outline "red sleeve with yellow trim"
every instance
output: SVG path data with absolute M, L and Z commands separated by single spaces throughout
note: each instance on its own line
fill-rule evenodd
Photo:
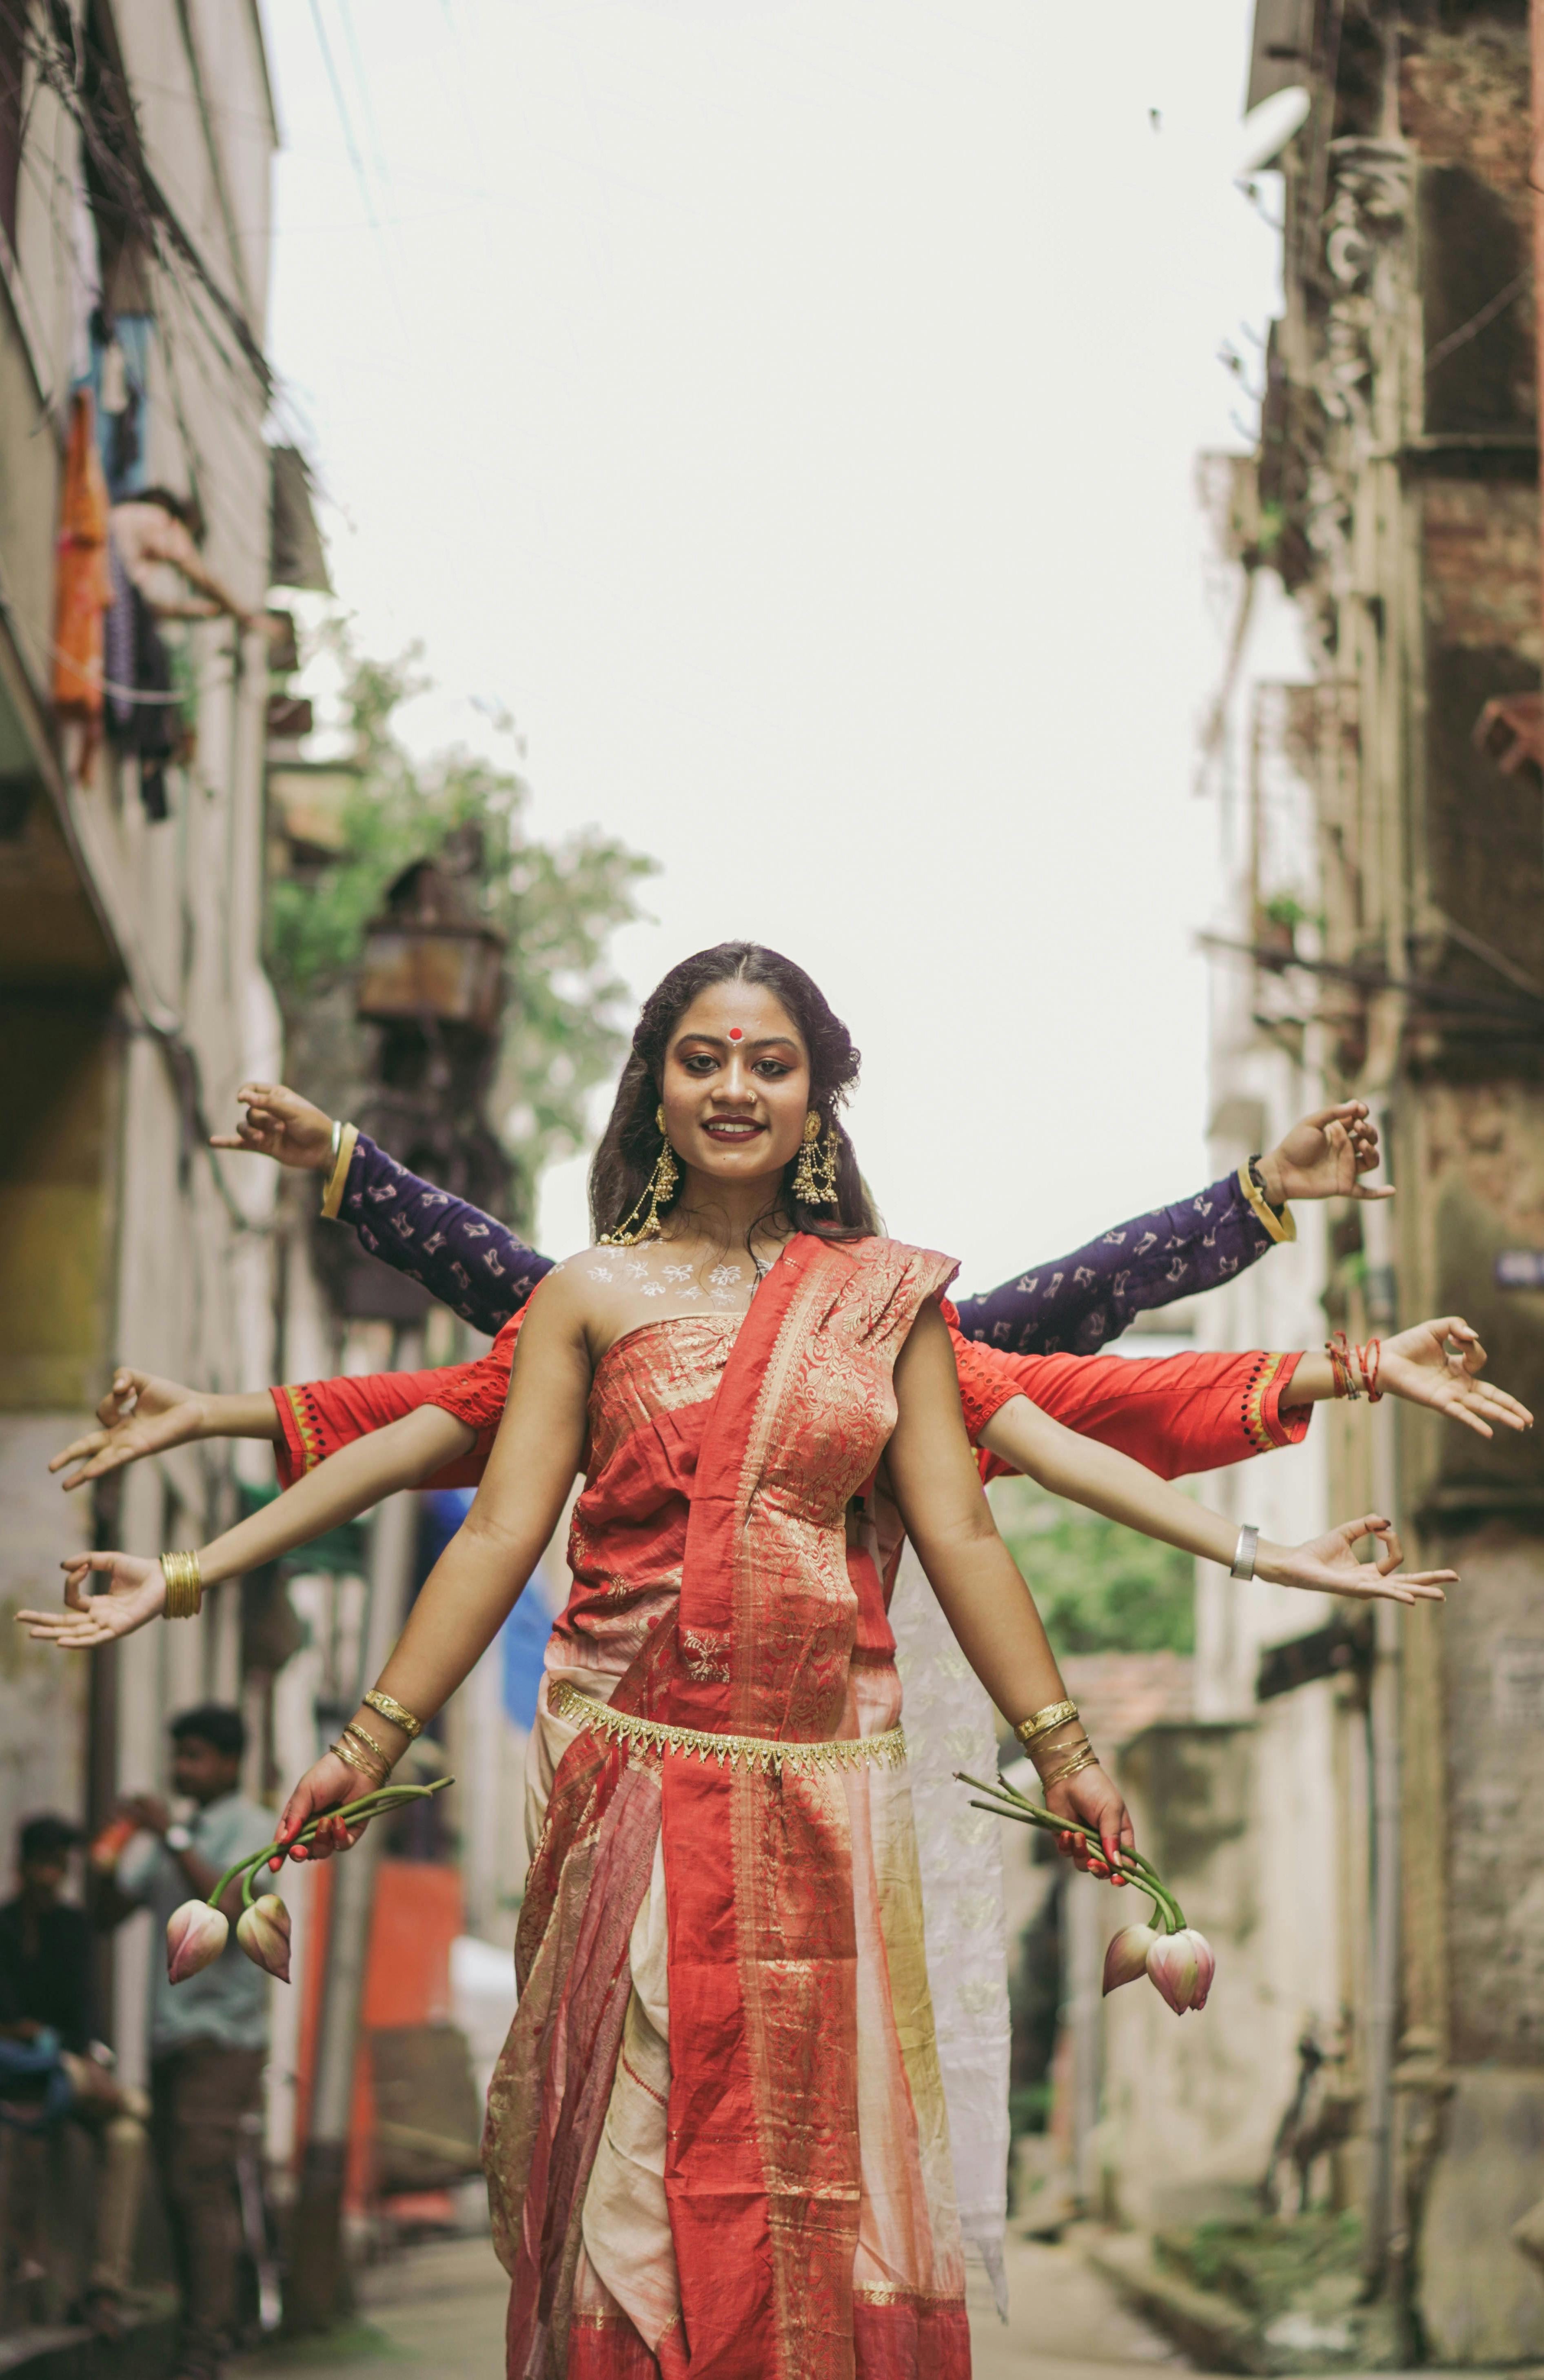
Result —
M 408 1373 L 365 1375 L 277 1388 L 272 1391 L 282 1432 L 275 1457 L 281 1484 L 286 1488 L 343 1446 L 421 1407 L 430 1404 L 450 1413 L 479 1435 L 476 1447 L 420 1483 L 426 1489 L 479 1485 L 503 1411 L 508 1386 L 514 1342 L 522 1319 L 518 1315 L 501 1330 L 488 1353 L 473 1362 Z
M 1172 1478 L 1222 1468 L 1271 1449 L 1299 1442 L 1306 1436 L 1313 1410 L 1308 1404 L 1283 1410 L 1281 1402 L 1301 1359 L 1299 1353 L 1187 1354 L 1166 1358 L 1104 1356 L 1013 1356 L 956 1337 L 954 1344 L 967 1430 L 974 1443 L 995 1414 L 1015 1395 L 1023 1395 L 1064 1425 L 1128 1454 L 1161 1476 Z M 991 1455 L 983 1455 L 984 1476 L 1001 1475 L 1008 1467 Z

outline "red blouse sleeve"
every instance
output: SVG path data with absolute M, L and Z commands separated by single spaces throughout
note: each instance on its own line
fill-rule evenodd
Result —
M 963 1404 L 972 1441 L 1013 1394 L 1022 1394 L 1064 1425 L 1125 1452 L 1168 1479 L 1220 1468 L 1304 1439 L 1312 1416 L 1309 1404 L 1282 1410 L 1282 1400 L 1301 1358 L 1298 1353 L 1188 1354 L 1157 1360 L 1112 1356 L 1011 1356 L 973 1342 L 955 1341 Z M 983 1475 L 999 1476 L 1009 1467 L 989 1453 L 983 1456 Z
M 478 1434 L 478 1445 L 420 1484 L 426 1488 L 474 1486 L 480 1483 L 507 1394 L 514 1342 L 522 1319 L 518 1315 L 500 1331 L 489 1352 L 473 1362 L 414 1372 L 346 1377 L 272 1390 L 281 1430 L 275 1459 L 281 1484 L 286 1488 L 344 1445 L 426 1404 L 450 1413 Z

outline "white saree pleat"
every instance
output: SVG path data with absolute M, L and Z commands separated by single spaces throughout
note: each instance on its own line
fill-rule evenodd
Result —
M 967 1791 L 954 1780 L 958 1769 L 990 1779 L 997 1766 L 991 1705 L 955 1642 L 910 1543 L 904 1551 L 890 1607 L 903 1686 L 908 1777 L 922 1891 L 925 1945 L 936 2040 L 946 2105 L 960 2225 L 967 2249 L 986 2265 L 1001 2313 L 1007 2314 L 1004 2265 L 1010 2035 L 1006 1958 L 1006 1927 L 1000 1828 L 990 1814 L 971 1808 Z

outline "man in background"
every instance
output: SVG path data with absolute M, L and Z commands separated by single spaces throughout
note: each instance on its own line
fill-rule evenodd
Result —
M 182 1713 L 171 1724 L 173 1791 L 195 1806 L 188 1823 L 176 1822 L 165 1802 L 148 1792 L 128 1799 L 122 1811 L 140 1829 L 98 1892 L 98 1923 L 113 1925 L 141 1905 L 152 1912 L 151 2018 L 152 2137 L 182 2293 L 183 2326 L 176 2380 L 216 2380 L 237 2320 L 241 2246 L 237 2171 L 245 2122 L 259 2107 L 268 2032 L 268 1977 L 238 1949 L 233 1925 L 239 1910 L 239 1881 L 223 1903 L 233 1930 L 220 1959 L 174 1989 L 166 1979 L 164 1922 L 183 1901 L 206 1898 L 226 1868 L 273 1840 L 273 1817 L 238 1790 L 247 1731 L 237 1710 L 212 1703 Z
M 92 2137 L 99 2163 L 93 2255 L 80 2311 L 91 2326 L 109 2338 L 122 2335 L 143 2172 L 148 2105 L 142 2094 L 119 2084 L 108 2069 L 106 2052 L 91 2039 L 91 1925 L 84 1910 L 62 1898 L 71 1853 L 82 1839 L 78 1829 L 62 1817 L 44 1815 L 27 1820 L 19 1829 L 17 1857 L 18 1892 L 0 1908 L 0 2092 L 6 2120 L 33 2132 L 63 2119 L 79 2123 Z

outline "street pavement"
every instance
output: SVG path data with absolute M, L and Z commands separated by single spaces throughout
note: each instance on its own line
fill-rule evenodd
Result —
M 506 2284 L 487 2240 L 474 2239 L 414 2249 L 362 2277 L 360 2326 L 323 2350 L 267 2351 L 233 2366 L 232 2380 L 501 2380 Z M 1137 2380 L 1137 2367 L 1185 2368 L 1164 2341 L 1125 2310 L 1073 2249 L 1009 2240 L 1007 2254 L 1011 2321 L 1001 2324 L 984 2283 L 971 2285 L 974 2380 Z

